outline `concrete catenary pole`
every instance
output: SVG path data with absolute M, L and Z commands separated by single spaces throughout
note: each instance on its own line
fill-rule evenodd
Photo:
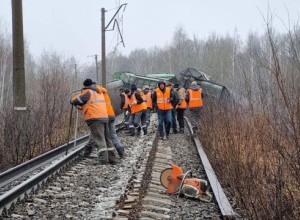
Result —
M 24 56 L 24 49 L 23 26 L 22 4 L 22 0 L 12 0 L 12 21 L 13 43 L 13 104 L 15 110 L 26 110 L 26 100 L 25 83 L 25 79 Z
M 99 79 L 98 66 L 98 57 L 96 53 L 95 57 L 96 71 L 96 77 L 97 83 L 99 83 Z
M 105 33 L 105 8 L 102 8 L 101 11 L 101 28 L 102 44 L 102 58 L 101 62 L 102 66 L 102 86 L 106 87 L 106 54 Z

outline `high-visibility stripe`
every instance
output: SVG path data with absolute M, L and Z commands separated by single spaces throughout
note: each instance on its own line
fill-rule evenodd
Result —
M 84 103 L 83 102 L 80 97 L 80 95 L 77 95 L 77 99 L 80 103 Z
M 198 108 L 203 106 L 202 95 L 202 90 L 201 88 L 198 90 L 193 90 L 189 89 L 188 91 L 189 95 L 189 107 L 192 108 Z
M 100 94 L 94 91 L 89 89 L 89 91 L 91 95 L 88 101 L 84 106 L 83 104 L 83 111 L 85 120 L 96 119 L 100 120 L 104 122 L 108 120 L 108 115 L 106 107 L 106 102 L 105 102 L 103 93 Z
M 170 88 L 165 88 L 165 92 L 163 93 L 158 87 L 156 90 L 157 100 L 156 100 L 158 108 L 158 109 L 163 110 L 169 110 L 173 108 L 169 100 L 170 100 L 171 94 L 171 92 Z

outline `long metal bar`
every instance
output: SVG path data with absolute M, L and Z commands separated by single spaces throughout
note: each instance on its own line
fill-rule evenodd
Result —
M 231 205 L 228 200 L 227 196 L 225 194 L 211 165 L 207 157 L 200 141 L 193 133 L 191 124 L 188 118 L 186 116 L 185 119 L 191 132 L 200 157 L 211 187 L 213 191 L 213 193 L 216 199 L 221 212 L 223 217 L 226 218 L 234 218 L 238 216 L 234 211 Z

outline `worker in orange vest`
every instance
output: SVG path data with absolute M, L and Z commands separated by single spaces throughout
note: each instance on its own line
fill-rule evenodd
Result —
M 109 133 L 107 123 L 108 125 L 108 116 L 105 98 L 103 93 L 99 93 L 92 88 L 93 82 L 91 79 L 86 79 L 83 83 L 84 87 L 81 92 L 82 93 L 72 98 L 71 103 L 73 105 L 82 107 L 84 118 L 91 131 L 91 136 L 94 143 L 99 149 L 98 159 L 95 163 L 105 165 L 103 164 L 111 163 L 113 164 L 117 162 L 117 159 L 114 151 L 114 147 L 109 137 Z
M 172 117 L 171 110 L 173 108 L 172 103 L 175 99 L 174 94 L 170 89 L 166 87 L 166 83 L 162 81 L 158 83 L 158 88 L 153 92 L 152 99 L 153 104 L 156 108 L 157 109 L 158 121 L 159 125 L 158 128 L 161 141 L 162 140 L 164 140 L 164 133 L 166 134 L 166 138 L 169 139 L 170 129 L 172 121 Z
M 142 107 L 141 121 L 141 125 L 144 135 L 148 134 L 147 133 L 147 126 L 146 119 L 147 103 L 147 98 L 142 89 L 138 88 L 138 90 L 143 100 Z
M 179 125 L 179 131 L 180 133 L 184 133 L 184 114 L 187 107 L 187 102 L 186 104 L 185 96 L 186 92 L 184 88 L 179 85 L 181 84 L 175 84 L 174 87 L 175 90 L 176 88 L 179 97 L 179 101 L 176 107 L 177 116 L 177 120 Z
M 153 107 L 152 100 L 152 94 L 149 88 L 150 87 L 145 87 L 143 91 L 146 97 L 147 108 L 146 113 L 146 123 L 147 127 L 148 127 L 150 123 L 150 119 L 151 113 Z
M 121 102 L 120 109 L 122 109 L 124 113 L 124 120 L 125 130 L 129 130 L 129 114 L 128 116 L 129 112 L 128 113 L 129 109 L 129 100 L 128 95 L 130 92 L 131 91 L 127 89 L 123 90 L 122 88 L 120 96 L 121 98 Z
M 100 85 L 98 85 L 94 82 L 93 81 L 93 85 L 89 88 L 99 93 L 103 93 L 106 104 L 107 111 L 108 115 L 108 123 L 109 137 L 118 153 L 121 158 L 124 156 L 124 148 L 120 141 L 120 140 L 116 132 L 114 121 L 115 121 L 115 114 L 108 91 L 108 90 Z M 85 151 L 83 156 L 85 157 L 89 157 L 92 151 L 94 144 L 93 140 L 91 137 L 89 141 L 86 145 Z
M 193 81 L 191 84 L 190 88 L 187 90 L 186 97 L 186 101 L 188 104 L 189 109 L 195 119 L 191 121 L 196 121 L 197 123 L 193 125 L 193 129 L 196 130 L 197 130 L 198 127 L 197 126 L 198 122 L 201 116 L 201 111 L 203 104 L 203 99 L 202 101 L 203 96 L 202 89 L 197 83 L 197 81 Z
M 108 91 L 107 89 L 99 85 L 95 84 L 96 88 L 98 93 L 103 93 L 104 95 L 105 100 L 107 109 L 108 117 L 108 126 L 110 138 L 118 153 L 120 157 L 123 157 L 124 155 L 124 148 L 120 141 L 120 140 L 116 132 L 115 126 L 114 121 L 115 123 L 115 114 Z
M 129 103 L 130 111 L 129 126 L 130 134 L 131 136 L 135 136 L 136 132 L 135 131 L 137 128 L 137 134 L 139 135 L 141 131 L 141 117 L 143 109 L 143 105 L 144 101 L 140 94 L 140 93 L 137 89 L 136 85 L 132 83 L 131 88 L 131 92 L 129 96 Z

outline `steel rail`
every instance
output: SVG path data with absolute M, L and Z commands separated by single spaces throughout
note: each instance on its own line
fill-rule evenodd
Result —
M 44 154 L 30 160 L 10 169 L 0 174 L 0 187 L 2 187 L 12 180 L 19 178 L 34 170 L 48 162 L 59 156 L 61 156 L 61 153 L 65 152 L 67 147 L 72 150 L 73 148 L 74 150 L 74 143 L 75 139 L 68 144 L 65 144 L 54 149 Z M 88 140 L 89 135 L 86 135 L 76 140 L 76 145 L 80 145 L 84 143 Z
M 188 118 L 184 117 L 188 125 L 188 127 L 192 135 L 194 142 L 196 146 L 206 174 L 211 187 L 215 198 L 217 202 L 223 218 L 230 219 L 232 219 L 238 217 L 238 214 L 234 212 L 233 208 L 229 202 L 227 197 L 224 192 L 220 183 L 219 182 L 217 177 L 208 159 L 201 143 L 198 137 L 195 136 L 193 131 L 192 126 Z
M 90 135 L 88 134 L 83 136 L 76 140 L 71 141 L 69 144 L 65 144 L 50 151 L 33 159 L 8 170 L 0 174 L 0 185 L 1 187 L 15 180 L 40 167 L 48 163 L 53 162 L 53 164 L 49 166 L 42 171 L 31 177 L 15 187 L 1 195 L 0 196 L 0 216 L 4 210 L 8 210 L 11 206 L 11 205 L 24 198 L 25 194 L 28 194 L 36 189 L 38 185 L 42 183 L 72 161 L 77 158 L 84 149 L 85 148 L 85 144 L 88 140 Z M 117 131 L 121 130 L 123 127 L 123 121 L 115 125 Z M 68 155 L 65 155 L 65 152 L 68 147 L 70 151 Z M 75 141 L 77 146 L 73 146 Z
M 83 150 L 85 146 L 82 146 L 71 152 L 67 155 L 54 163 L 45 169 L 41 172 L 33 176 L 19 185 L 15 187 L 6 193 L 0 196 L 0 213 L 1 215 L 4 209 L 8 210 L 11 206 L 12 204 L 17 202 L 19 199 L 23 199 L 25 196 L 25 194 L 28 194 L 36 189 L 38 185 L 46 181 L 46 180 L 57 172 L 76 158 L 77 158 L 78 154 Z

